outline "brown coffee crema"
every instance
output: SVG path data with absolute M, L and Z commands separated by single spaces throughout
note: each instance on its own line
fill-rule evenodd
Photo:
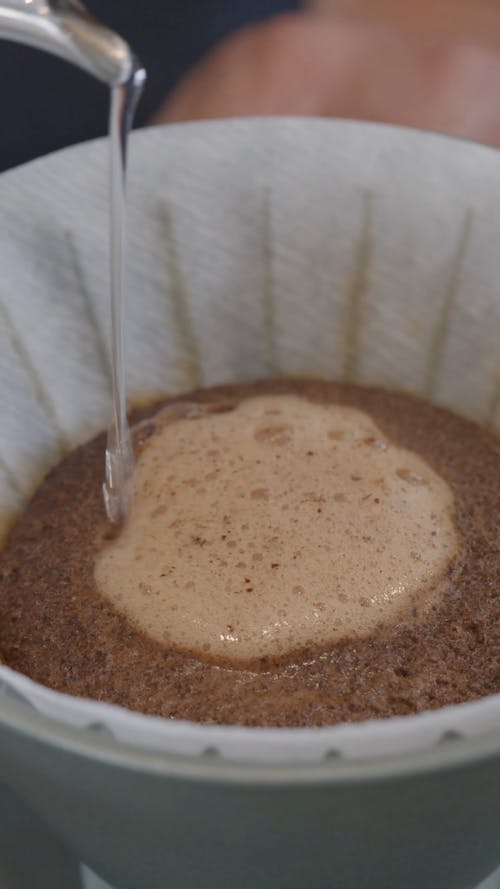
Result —
M 165 414 L 139 454 L 131 489 L 131 513 L 125 526 L 96 558 L 96 589 L 146 635 L 203 656 L 210 655 L 235 663 L 285 655 L 312 645 L 326 647 L 344 638 L 367 636 L 383 622 L 395 623 L 413 607 L 422 615 L 441 594 L 447 569 L 461 547 L 453 521 L 453 496 L 448 485 L 417 455 L 392 443 L 365 412 L 351 407 L 314 403 L 292 394 L 248 398 L 230 410 L 205 412 L 192 406 L 186 417 Z
M 101 500 L 103 437 L 74 452 L 48 476 L 8 539 L 0 560 L 0 644 L 5 662 L 53 688 L 113 702 L 148 713 L 211 722 L 257 725 L 316 725 L 413 712 L 500 691 L 498 631 L 498 575 L 500 448 L 498 440 L 462 418 L 406 395 L 355 386 L 313 381 L 277 381 L 202 390 L 163 406 L 137 427 L 137 463 L 131 489 L 131 513 L 125 525 L 110 535 Z

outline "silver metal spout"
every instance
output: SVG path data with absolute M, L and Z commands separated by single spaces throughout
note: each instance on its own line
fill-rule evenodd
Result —
M 136 66 L 133 54 L 125 41 L 94 18 L 78 0 L 0 0 L 0 37 L 32 46 L 58 56 L 77 66 L 110 86 L 118 86 L 129 81 Z

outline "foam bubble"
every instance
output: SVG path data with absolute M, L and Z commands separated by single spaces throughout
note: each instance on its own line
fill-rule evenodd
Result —
M 127 618 L 156 640 L 235 661 L 282 655 L 310 644 L 325 646 L 347 637 L 367 635 L 383 623 L 395 622 L 416 603 L 422 615 L 440 593 L 440 581 L 459 544 L 453 521 L 453 497 L 447 484 L 418 455 L 391 444 L 367 413 L 350 407 L 314 403 L 294 395 L 250 397 L 232 410 L 195 412 L 187 417 L 177 411 L 161 423 L 142 445 L 132 482 L 130 518 L 118 536 L 101 551 L 94 566 L 98 588 Z

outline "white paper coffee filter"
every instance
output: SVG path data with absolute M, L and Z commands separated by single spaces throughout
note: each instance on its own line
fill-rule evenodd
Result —
M 130 163 L 127 362 L 131 400 L 166 392 L 183 392 L 194 386 L 285 374 L 312 374 L 410 389 L 492 427 L 500 426 L 500 155 L 492 149 L 415 131 L 350 122 L 274 119 L 195 124 L 146 130 L 133 135 Z M 107 236 L 107 144 L 101 140 L 61 152 L 0 176 L 0 405 L 0 496 L 5 520 L 25 502 L 42 473 L 68 449 L 106 426 L 110 415 Z M 354 758 L 394 754 L 429 746 L 450 735 L 469 736 L 500 728 L 500 695 L 419 715 L 322 729 L 256 729 L 204 726 L 138 715 L 120 708 L 56 693 L 0 666 L 1 692 L 65 723 L 109 730 L 118 740 L 156 750 L 196 755 L 212 749 L 233 760 L 313 760 L 333 754 Z

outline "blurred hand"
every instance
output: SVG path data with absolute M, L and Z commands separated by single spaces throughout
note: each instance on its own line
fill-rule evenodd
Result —
M 385 22 L 402 28 L 411 33 L 419 33 L 423 35 L 441 35 L 445 37 L 473 41 L 500 48 L 500 0 L 418 0 L 418 2 L 401 2 L 401 0 L 308 0 L 308 7 L 330 14 L 343 15 L 367 22 Z
M 236 33 L 221 43 L 180 82 L 156 115 L 154 123 L 225 117 L 282 114 L 344 117 L 394 123 L 441 131 L 500 145 L 500 54 L 470 45 L 447 42 L 442 38 L 431 39 L 375 24 L 364 24 L 306 13 L 284 15 Z

